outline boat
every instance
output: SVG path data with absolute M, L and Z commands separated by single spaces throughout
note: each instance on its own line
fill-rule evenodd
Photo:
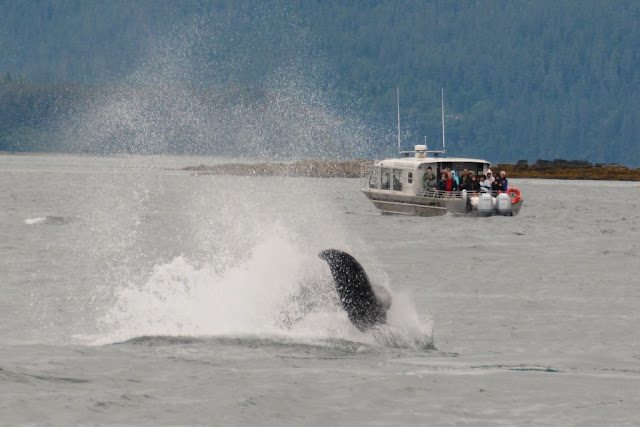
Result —
M 491 165 L 487 160 L 457 157 L 441 157 L 445 152 L 444 95 L 442 91 L 442 150 L 429 151 L 426 144 L 415 145 L 413 151 L 400 151 L 400 128 L 399 95 L 398 90 L 398 149 L 402 157 L 398 158 L 391 158 L 364 165 L 361 171 L 361 191 L 369 198 L 382 214 L 393 214 L 427 216 L 435 216 L 448 214 L 478 216 L 490 216 L 494 215 L 511 216 L 518 215 L 523 203 L 523 199 L 519 190 L 515 186 L 499 192 L 483 191 L 449 191 L 438 189 L 442 172 L 451 172 L 457 177 L 461 177 L 465 169 L 477 176 L 486 175 Z M 436 186 L 429 188 L 425 183 L 425 176 L 429 167 L 437 178 Z

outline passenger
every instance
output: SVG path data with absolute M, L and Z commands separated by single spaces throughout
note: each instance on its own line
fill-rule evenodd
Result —
M 459 187 L 462 191 L 462 189 L 466 189 L 467 180 L 469 179 L 469 172 L 467 168 L 466 168 L 462 170 L 462 175 L 459 180 Z
M 469 192 L 473 191 L 473 189 L 475 178 L 473 172 L 469 172 L 468 174 L 467 172 L 466 179 L 462 181 L 464 182 L 459 186 L 460 191 L 465 190 Z
M 479 179 L 480 191 L 480 192 L 485 193 L 490 193 L 491 191 L 491 185 L 485 175 L 480 175 Z
M 424 187 L 425 191 L 430 194 L 434 192 L 437 188 L 437 181 L 436 176 L 433 172 L 431 166 L 429 166 L 424 176 L 423 175 Z
M 501 170 L 499 180 L 501 181 L 502 191 L 505 192 L 508 190 L 508 182 L 506 178 L 506 172 Z
M 502 191 L 502 183 L 498 180 L 494 180 L 491 185 L 492 194 L 495 196 L 496 195 Z
M 456 191 L 458 190 L 458 186 L 456 181 L 455 181 L 453 172 L 449 172 L 447 178 L 445 182 L 445 186 L 444 190 L 446 191 L 448 196 L 452 196 L 452 192 Z
M 508 188 L 508 184 L 507 180 L 505 177 L 506 174 L 503 170 L 501 173 L 500 171 L 500 177 L 496 178 L 492 186 L 492 190 L 497 193 L 506 192 Z
M 495 179 L 495 177 L 493 177 L 491 169 L 488 169 L 486 178 L 490 186 L 494 183 Z
M 469 175 L 471 180 L 471 190 L 474 196 L 478 196 L 477 195 L 481 190 L 480 186 L 480 182 L 477 180 L 475 175 L 474 175 L 472 171 Z
M 440 180 L 438 184 L 438 190 L 442 191 L 443 193 L 445 190 L 445 188 L 446 182 L 448 178 L 448 173 L 445 168 L 445 170 L 442 171 L 441 174 Z

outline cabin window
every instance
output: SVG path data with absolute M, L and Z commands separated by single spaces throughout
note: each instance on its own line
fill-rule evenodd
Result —
M 369 188 L 378 188 L 380 179 L 380 168 L 373 168 L 369 178 Z
M 393 190 L 396 191 L 402 191 L 402 170 L 400 169 L 393 169 Z
M 383 168 L 381 171 L 381 187 L 379 187 L 383 190 L 389 190 L 390 188 L 390 169 Z
M 411 184 L 413 179 L 413 174 L 412 172 L 408 172 L 408 183 Z

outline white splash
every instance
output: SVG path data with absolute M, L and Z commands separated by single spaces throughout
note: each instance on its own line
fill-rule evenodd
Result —
M 167 264 L 157 266 L 145 284 L 138 286 L 130 284 L 117 291 L 115 306 L 100 320 L 109 330 L 107 341 L 122 341 L 133 337 L 145 335 L 177 335 L 200 336 L 271 333 L 278 329 L 275 323 L 278 312 L 278 306 L 297 285 L 302 276 L 301 269 L 305 263 L 305 258 L 283 239 L 272 238 L 256 246 L 248 260 L 219 272 L 213 266 L 197 268 L 181 255 Z
M 220 271 L 212 266 L 196 267 L 183 256 L 177 257 L 167 264 L 157 266 L 143 285 L 128 284 L 117 291 L 115 304 L 99 321 L 104 334 L 93 343 L 98 344 L 121 342 L 140 336 L 191 336 L 195 337 L 236 336 L 284 337 L 303 342 L 329 340 L 345 340 L 397 347 L 427 347 L 431 337 L 430 323 L 419 318 L 408 296 L 401 296 L 394 301 L 395 307 L 389 313 L 389 324 L 368 333 L 359 332 L 349 321 L 336 298 L 329 294 L 335 293 L 329 268 L 314 252 L 298 248 L 283 237 L 271 235 L 264 242 L 258 244 L 246 260 Z M 296 311 L 299 300 L 295 296 L 310 286 L 314 309 L 304 313 L 292 323 L 283 322 L 283 312 Z
M 39 224 L 45 222 L 47 218 L 43 217 L 38 217 L 34 218 L 28 218 L 24 220 L 24 223 L 28 225 L 34 225 Z

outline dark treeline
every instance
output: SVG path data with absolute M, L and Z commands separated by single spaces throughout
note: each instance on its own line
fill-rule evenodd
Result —
M 67 0 L 1 1 L 0 6 L 0 150 L 27 151 L 59 150 L 47 140 L 53 124 L 67 123 L 98 90 L 123 84 L 151 87 L 175 85 L 220 93 L 234 86 L 284 93 L 313 109 L 319 104 L 336 116 L 353 116 L 367 123 L 373 137 L 366 141 L 372 154 L 390 153 L 394 147 L 396 86 L 400 89 L 405 150 L 427 137 L 431 149 L 440 146 L 440 87 L 444 87 L 447 118 L 447 152 L 453 155 L 476 156 L 499 162 L 559 158 L 640 165 L 640 120 L 640 3 L 636 1 L 505 0 L 490 1 L 468 0 L 291 1 L 275 0 L 237 2 L 232 0 L 171 2 L 166 0 L 91 2 Z
M 0 151 L 8 151 L 45 152 L 56 151 L 57 147 L 51 144 L 50 131 L 53 127 L 51 121 L 73 113 L 76 109 L 75 107 L 82 97 L 82 92 L 74 85 L 55 83 L 37 83 L 17 77 L 13 77 L 7 72 L 4 76 L 0 76 Z

